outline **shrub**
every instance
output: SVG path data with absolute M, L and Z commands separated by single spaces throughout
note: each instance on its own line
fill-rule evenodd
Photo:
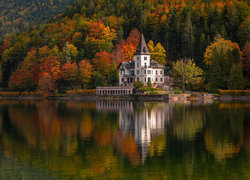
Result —
M 20 95 L 20 92 L 0 92 L 0 96 L 5 97 L 16 97 Z
M 66 91 L 66 94 L 69 95 L 95 95 L 96 93 L 96 89 L 91 89 L 87 90 L 70 90 Z
M 221 95 L 225 95 L 240 96 L 249 96 L 250 94 L 250 90 L 223 90 L 219 89 L 218 88 L 217 93 Z

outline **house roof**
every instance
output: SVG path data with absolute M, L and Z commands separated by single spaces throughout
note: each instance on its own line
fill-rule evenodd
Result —
M 134 68 L 134 61 L 130 61 L 132 62 L 122 62 L 118 65 L 117 69 L 121 67 L 119 66 L 123 66 L 122 65 L 128 69 L 130 69 Z
M 166 67 L 162 65 L 157 62 L 158 61 L 151 60 L 150 65 L 151 68 L 164 68 Z
M 137 47 L 137 49 L 134 55 L 150 55 L 151 53 L 149 51 L 143 35 L 142 33 L 141 36 L 139 43 Z

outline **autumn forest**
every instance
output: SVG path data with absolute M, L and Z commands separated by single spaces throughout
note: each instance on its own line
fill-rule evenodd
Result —
M 5 34 L 0 41 L 0 89 L 18 91 L 40 91 L 49 94 L 74 89 L 93 89 L 97 86 L 114 86 L 118 84 L 117 66 L 120 62 L 133 60 L 133 55 L 139 42 L 141 33 L 143 33 L 153 58 L 166 67 L 165 74 L 174 77 L 175 87 L 179 87 L 180 75 L 176 66 L 181 59 L 190 59 L 199 68 L 201 73 L 199 81 L 194 83 L 186 83 L 186 89 L 212 92 L 218 89 L 249 89 L 250 65 L 250 10 L 248 1 L 226 0 L 200 0 L 196 1 L 184 0 L 106 0 L 91 0 L 93 1 L 84 0 L 75 2 L 72 6 L 68 6 L 64 13 L 58 15 L 53 18 L 49 16 L 47 23 L 34 26 L 30 26 L 20 33 Z

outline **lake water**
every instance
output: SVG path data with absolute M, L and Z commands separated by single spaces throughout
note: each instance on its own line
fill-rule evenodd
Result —
M 217 102 L 197 103 L 185 102 L 184 104 L 167 102 L 137 102 L 123 101 L 113 102 L 109 101 L 93 102 L 65 101 L 9 101 L 1 100 L 0 105 L 0 179 L 131 179 L 250 179 L 250 103 L 236 102 Z

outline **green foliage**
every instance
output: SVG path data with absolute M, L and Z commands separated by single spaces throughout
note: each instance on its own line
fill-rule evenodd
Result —
M 183 90 L 185 90 L 185 86 L 188 84 L 192 86 L 193 85 L 198 84 L 201 82 L 203 74 L 203 70 L 196 66 L 195 62 L 191 59 L 181 59 L 174 63 L 173 66 L 174 72 L 179 79 L 182 85 Z
M 166 65 L 166 52 L 163 46 L 159 43 L 158 42 L 156 46 L 155 47 L 153 42 L 151 39 L 148 44 L 148 47 L 151 54 L 151 58 L 159 63 L 163 65 Z
M 246 82 L 243 75 L 242 65 L 240 64 L 233 64 L 233 65 L 230 72 L 229 82 L 228 89 L 236 90 L 240 90 L 244 89 L 244 88 L 246 84 Z
M 37 25 L 51 19 L 55 16 L 61 13 L 65 10 L 65 6 L 72 4 L 76 0 L 42 0 L 44 1 L 36 0 L 23 0 L 19 1 L 11 0 L 3 0 L 0 4 L 0 37 L 4 36 L 7 33 L 17 33 L 23 31 L 33 25 Z
M 117 67 L 115 63 L 113 61 L 110 67 L 110 72 L 108 76 L 107 77 L 107 81 L 109 86 L 117 86 L 119 81 L 118 76 Z
M 236 63 L 237 65 L 240 61 L 241 56 L 241 52 L 237 43 L 233 43 L 232 41 L 223 39 L 224 38 L 221 38 L 217 39 L 207 47 L 206 51 L 204 55 L 204 61 L 207 65 L 207 77 L 209 82 L 211 82 L 211 89 L 209 90 L 213 91 L 216 89 L 224 89 L 228 87 L 229 81 L 228 76 L 230 73 L 232 65 Z
M 143 83 L 140 81 L 135 81 L 133 84 L 133 85 L 136 90 L 140 90 L 143 86 Z
M 148 88 L 152 88 L 151 78 L 149 76 L 148 80 L 147 85 Z
M 144 35 L 146 40 L 153 39 L 149 43 L 149 47 L 153 59 L 164 65 L 167 59 L 170 65 L 178 59 L 186 57 L 192 58 L 196 64 L 206 70 L 206 74 L 207 82 L 211 84 L 216 88 L 221 84 L 228 86 L 228 76 L 230 73 L 232 63 L 237 63 L 241 53 L 238 49 L 237 45 L 233 43 L 225 43 L 219 48 L 210 48 L 210 52 L 204 56 L 207 47 L 219 33 L 225 39 L 229 39 L 233 42 L 239 42 L 240 47 L 244 47 L 248 40 L 249 14 L 249 4 L 243 1 L 236 1 L 230 0 L 225 3 L 216 0 L 206 1 L 200 0 L 192 2 L 188 1 L 181 1 L 178 3 L 148 0 L 140 2 L 136 0 L 126 1 L 100 1 L 96 0 L 90 1 L 82 0 L 84 1 L 77 1 L 73 6 L 67 7 L 65 12 L 47 23 L 32 27 L 21 33 L 11 36 L 7 35 L 4 39 L 0 41 L 0 62 L 2 65 L 2 72 L 3 86 L 7 88 L 11 76 L 23 62 L 31 48 L 36 49 L 36 58 L 33 59 L 34 63 L 30 69 L 37 70 L 34 74 L 37 78 L 34 79 L 36 86 L 39 80 L 40 69 L 35 69 L 49 56 L 57 57 L 62 65 L 67 62 L 76 62 L 79 70 L 79 62 L 84 59 L 91 63 L 95 71 L 101 73 L 102 78 L 96 78 L 104 80 L 99 84 L 108 85 L 109 66 L 112 61 L 127 59 L 131 59 L 136 45 L 137 33 L 132 33 L 132 40 L 133 48 L 126 40 L 132 30 L 139 29 Z M 2 35 L 6 32 L 16 32 L 24 30 L 22 22 L 25 21 L 25 27 L 32 25 L 35 20 L 37 24 L 52 17 L 62 11 L 66 4 L 73 2 L 75 0 L 45 0 L 42 4 L 36 0 L 33 1 L 29 0 L 22 1 L 20 10 L 11 11 L 8 9 L 16 9 L 16 2 L 10 3 L 5 0 L 0 4 L 0 31 Z M 218 77 L 221 76 L 220 83 L 215 83 L 211 77 L 215 77 L 216 68 L 222 71 Z M 212 68 L 213 61 L 219 59 L 219 63 L 218 67 Z M 31 21 L 29 17 L 36 17 L 39 13 L 39 21 L 35 18 Z M 95 86 L 95 80 L 92 78 L 93 82 L 84 82 Z M 11 20 L 5 17 L 7 12 L 10 14 Z M 114 49 L 122 52 L 111 53 Z M 215 54 L 209 58 L 208 54 Z M 105 56 L 100 52 L 106 52 Z M 99 77 L 100 73 L 98 76 L 94 75 L 92 77 Z M 234 50 L 230 47 L 237 48 Z M 52 13 L 50 9 L 54 9 Z M 15 26 L 12 31 L 13 24 Z

